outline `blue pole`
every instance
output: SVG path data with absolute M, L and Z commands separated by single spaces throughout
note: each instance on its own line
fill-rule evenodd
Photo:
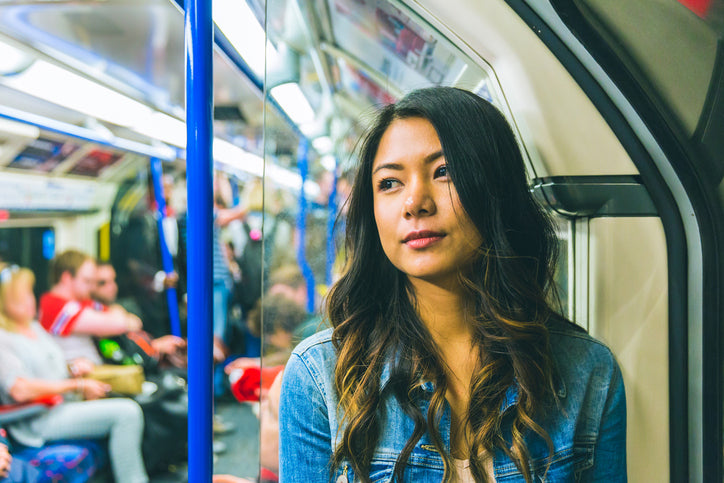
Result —
M 157 158 L 151 158 L 150 163 L 152 179 L 157 210 L 156 216 L 157 220 L 159 239 L 163 270 L 168 276 L 174 272 L 173 260 L 167 244 L 163 223 L 166 217 L 166 206 L 162 181 L 162 169 L 161 160 Z M 167 301 L 171 328 L 171 333 L 177 337 L 181 337 L 181 331 L 177 295 L 175 287 L 168 287 L 166 290 Z
M 188 446 L 189 458 L 188 481 L 195 483 L 210 483 L 213 469 L 212 442 L 213 389 L 212 380 L 212 265 L 212 233 L 213 225 L 212 202 L 213 197 L 212 180 L 212 103 L 212 35 L 211 0 L 186 0 L 185 16 L 186 86 L 187 158 L 188 216 L 187 232 L 188 242 L 188 358 L 189 404 Z
M 307 179 L 308 173 L 308 143 L 305 138 L 301 138 L 299 143 L 298 152 L 298 167 L 300 172 L 301 182 L 299 201 L 299 207 L 297 219 L 297 227 L 299 244 L 297 248 L 297 259 L 306 282 L 308 299 L 307 304 L 307 310 L 311 313 L 315 311 L 315 296 L 316 292 L 314 275 L 306 259 L 306 225 L 307 203 L 304 185 Z
M 326 259 L 326 270 L 325 274 L 327 287 L 331 286 L 332 282 L 332 275 L 336 252 L 335 235 L 335 229 L 338 203 L 337 202 L 337 185 L 338 181 L 337 170 L 337 162 L 335 162 L 335 166 L 333 184 L 327 205 L 328 216 L 327 221 Z

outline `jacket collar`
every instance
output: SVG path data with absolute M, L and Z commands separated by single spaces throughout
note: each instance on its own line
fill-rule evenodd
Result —
M 518 403 L 520 395 L 518 381 L 514 381 L 507 389 L 500 408 L 501 414 L 514 405 Z M 567 393 L 565 384 L 554 362 L 553 365 L 553 373 L 554 389 L 558 398 L 565 398 Z M 380 378 L 380 387 L 383 388 L 389 381 L 391 371 L 392 361 L 388 361 L 383 368 Z M 434 383 L 431 381 L 424 381 L 421 385 L 422 390 L 431 394 L 434 390 Z

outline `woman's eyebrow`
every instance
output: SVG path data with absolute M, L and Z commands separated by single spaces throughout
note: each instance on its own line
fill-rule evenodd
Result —
M 400 171 L 403 170 L 403 166 L 401 164 L 397 163 L 387 163 L 379 165 L 377 168 L 376 167 L 373 171 L 373 175 L 379 171 L 383 169 L 388 169 Z
M 373 175 L 380 170 L 385 169 L 390 169 L 400 171 L 404 169 L 402 165 L 398 163 L 386 163 L 380 165 L 372 171 L 372 175 Z M 426 164 L 433 162 L 442 156 L 443 156 L 442 150 L 439 150 L 427 155 L 423 159 L 423 163 Z

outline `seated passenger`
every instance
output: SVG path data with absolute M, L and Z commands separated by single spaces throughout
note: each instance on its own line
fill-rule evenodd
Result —
M 186 439 L 188 414 L 186 404 L 187 399 L 186 388 L 178 385 L 174 378 L 167 379 L 168 372 L 185 378 L 186 356 L 185 352 L 186 342 L 182 339 L 172 335 L 161 336 L 155 339 L 143 331 L 136 331 L 101 340 L 101 353 L 112 362 L 118 362 L 112 354 L 104 353 L 103 345 L 109 343 L 112 348 L 113 343 L 123 357 L 130 357 L 134 363 L 139 363 L 143 366 L 147 380 L 155 382 L 160 388 L 152 394 L 142 396 L 138 400 L 143 410 L 146 430 L 144 434 L 142 448 L 147 470 L 150 474 L 168 469 L 169 465 L 185 460 L 187 452 Z M 108 262 L 97 262 L 95 281 L 91 295 L 93 299 L 114 310 L 125 310 L 115 304 L 118 290 L 116 283 L 116 274 L 114 269 Z
M 55 257 L 51 266 L 51 290 L 40 298 L 39 322 L 49 333 L 58 337 L 57 342 L 63 350 L 66 360 L 71 361 L 77 359 L 86 360 L 99 365 L 102 361 L 90 336 L 104 337 L 117 335 L 142 329 L 142 322 L 138 317 L 118 308 L 109 308 L 91 299 L 91 291 L 95 282 L 96 268 L 93 259 L 84 253 L 74 250 L 69 250 Z
M 148 481 L 141 452 L 141 438 L 143 430 L 143 419 L 140 407 L 132 400 L 123 398 L 103 399 L 110 389 L 108 385 L 96 380 L 70 377 L 61 349 L 34 319 L 36 314 L 33 290 L 34 276 L 30 270 L 4 265 L 0 267 L 0 402 L 10 404 L 22 403 L 50 395 L 63 395 L 64 401 L 40 415 L 8 424 L 7 429 L 15 442 L 23 446 L 40 447 L 47 442 L 69 439 L 91 439 L 108 438 L 108 449 L 112 469 L 116 482 L 143 483 Z
M 51 270 L 51 278 L 54 284 L 50 291 L 41 297 L 40 306 L 40 322 L 49 333 L 59 337 L 58 342 L 65 354 L 66 360 L 75 362 L 73 368 L 88 361 L 96 365 L 103 362 L 92 337 L 111 337 L 140 331 L 142 327 L 141 320 L 121 307 L 113 304 L 117 289 L 114 276 L 112 285 L 106 283 L 111 279 L 104 279 L 104 290 L 98 290 L 97 283 L 96 264 L 90 256 L 75 250 L 69 250 L 59 255 L 54 259 Z M 185 346 L 185 342 L 176 336 L 164 336 L 149 342 L 154 350 L 159 352 L 158 356 L 175 354 L 178 349 Z M 91 298 L 93 289 L 106 302 L 110 301 L 112 305 L 107 305 Z M 106 264 L 102 274 L 109 275 L 107 271 L 114 269 Z
M 144 336 L 141 340 L 129 335 L 140 345 L 144 345 L 149 353 L 157 362 L 167 362 L 176 367 L 185 367 L 186 363 L 185 352 L 186 343 L 182 338 L 172 335 L 166 335 L 154 339 Z M 96 261 L 95 281 L 91 293 L 91 298 L 109 308 L 115 310 L 123 311 L 124 309 L 116 304 L 118 289 L 115 270 L 109 262 Z M 144 344 L 147 339 L 148 344 Z

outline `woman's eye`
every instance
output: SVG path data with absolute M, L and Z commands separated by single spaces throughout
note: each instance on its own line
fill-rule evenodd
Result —
M 447 177 L 448 174 L 446 165 L 442 165 L 435 170 L 434 177 L 436 178 L 443 177 Z
M 397 180 L 389 178 L 385 178 L 387 179 L 383 179 L 378 182 L 378 189 L 381 191 L 385 191 L 393 188 L 400 182 Z

